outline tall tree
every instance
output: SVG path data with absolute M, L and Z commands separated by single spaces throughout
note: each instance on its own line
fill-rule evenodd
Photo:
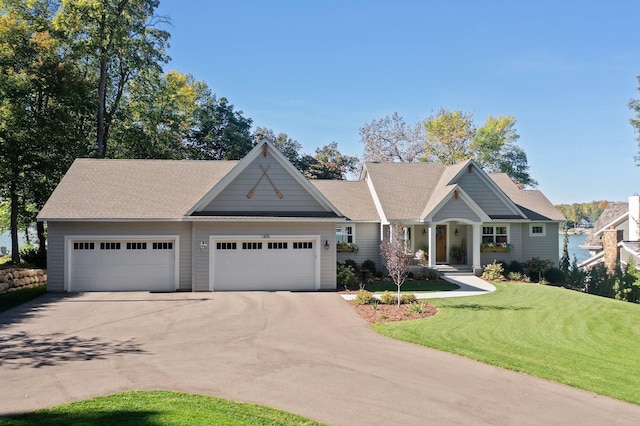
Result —
M 473 157 L 472 148 L 472 144 L 476 129 L 474 124 L 472 115 L 459 110 L 453 111 L 448 111 L 441 108 L 438 113 L 430 117 L 424 122 L 424 126 L 426 134 L 426 144 L 422 158 L 423 161 L 432 162 L 437 162 L 446 165 L 452 165 L 456 163 Z
M 153 68 L 160 69 L 161 64 L 167 63 L 169 59 L 165 50 L 170 34 L 158 27 L 166 20 L 154 15 L 159 4 L 159 0 L 61 0 L 61 7 L 54 20 L 55 28 L 67 37 L 69 50 L 78 58 L 82 58 L 88 78 L 93 81 L 96 93 L 96 156 L 103 157 L 107 156 L 110 126 L 129 83 L 141 77 L 142 72 Z
M 291 138 L 285 133 L 280 132 L 277 136 L 274 131 L 265 127 L 261 127 L 257 127 L 252 136 L 254 145 L 264 141 L 268 141 L 278 149 L 293 165 L 302 170 L 301 163 L 302 159 L 301 155 L 302 145 L 296 140 Z
M 55 4 L 45 0 L 0 0 L 0 98 L 0 196 L 9 200 L 13 261 L 18 262 L 18 225 L 31 222 L 74 157 L 79 153 L 85 152 L 83 124 L 87 96 L 75 62 L 62 56 L 59 40 L 54 37 L 50 26 Z M 38 227 L 40 249 L 44 251 L 44 230 L 41 223 Z
M 355 172 L 359 164 L 358 158 L 342 154 L 338 149 L 338 145 L 336 141 L 315 150 L 315 155 L 304 172 L 307 177 L 314 179 L 335 179 L 340 180 L 345 179 L 347 174 Z
M 414 125 L 408 125 L 395 111 L 392 115 L 367 123 L 360 128 L 361 141 L 364 145 L 364 161 L 385 161 L 412 162 L 417 161 L 424 152 L 424 133 L 422 125 L 419 122 Z
M 635 118 L 630 119 L 630 123 L 634 129 L 637 135 L 638 147 L 638 155 L 634 157 L 638 166 L 640 166 L 640 99 L 633 99 L 628 104 L 629 108 L 633 110 L 636 114 Z M 638 83 L 638 89 L 640 92 L 640 76 L 637 77 Z
M 198 96 L 198 106 L 195 111 L 193 127 L 186 141 L 187 157 L 192 159 L 205 160 L 238 160 L 248 153 L 253 145 L 251 133 L 252 120 L 244 117 L 242 111 L 235 111 L 233 105 L 224 97 L 218 98 L 210 92 L 205 86 Z

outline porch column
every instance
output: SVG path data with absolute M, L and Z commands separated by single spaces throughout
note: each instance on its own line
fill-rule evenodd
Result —
M 436 265 L 436 224 L 430 223 L 429 227 L 428 236 L 429 240 L 428 247 L 428 266 L 433 269 Z
M 481 228 L 482 224 L 473 224 L 472 250 L 472 268 L 475 273 L 482 270 L 481 263 L 481 253 L 480 249 L 481 243 Z

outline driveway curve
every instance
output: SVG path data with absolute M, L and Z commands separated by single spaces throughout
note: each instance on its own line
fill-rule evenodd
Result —
M 2 386 L 0 416 L 131 389 L 146 390 L 163 389 L 199 393 L 272 406 L 335 425 L 411 424 L 470 424 L 503 425 L 575 424 L 588 425 L 637 424 L 640 407 L 547 381 L 504 370 L 461 357 L 380 336 L 367 326 L 337 293 L 254 292 L 250 293 L 90 293 L 75 295 L 48 294 L 22 307 L 0 314 L 0 382 Z

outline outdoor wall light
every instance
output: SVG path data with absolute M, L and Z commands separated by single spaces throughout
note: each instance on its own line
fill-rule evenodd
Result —
M 457 236 L 459 232 L 457 228 L 456 228 L 454 232 L 454 235 Z
M 205 251 L 207 247 L 207 243 L 205 241 L 201 241 L 200 244 L 200 249 L 201 251 Z
M 330 247 L 330 243 L 329 245 L 328 240 L 325 240 L 324 247 L 326 249 L 327 249 Z
M 427 231 L 425 227 L 422 232 L 423 235 L 426 235 L 427 233 Z

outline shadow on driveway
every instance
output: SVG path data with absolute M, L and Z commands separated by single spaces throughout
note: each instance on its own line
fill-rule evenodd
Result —
M 0 368 L 44 367 L 74 361 L 88 361 L 96 359 L 104 359 L 108 356 L 130 354 L 141 354 L 145 353 L 133 339 L 119 342 L 112 342 L 97 338 L 83 338 L 75 336 L 66 336 L 61 333 L 41 334 L 42 335 L 30 334 L 22 331 L 11 334 L 0 334 Z

